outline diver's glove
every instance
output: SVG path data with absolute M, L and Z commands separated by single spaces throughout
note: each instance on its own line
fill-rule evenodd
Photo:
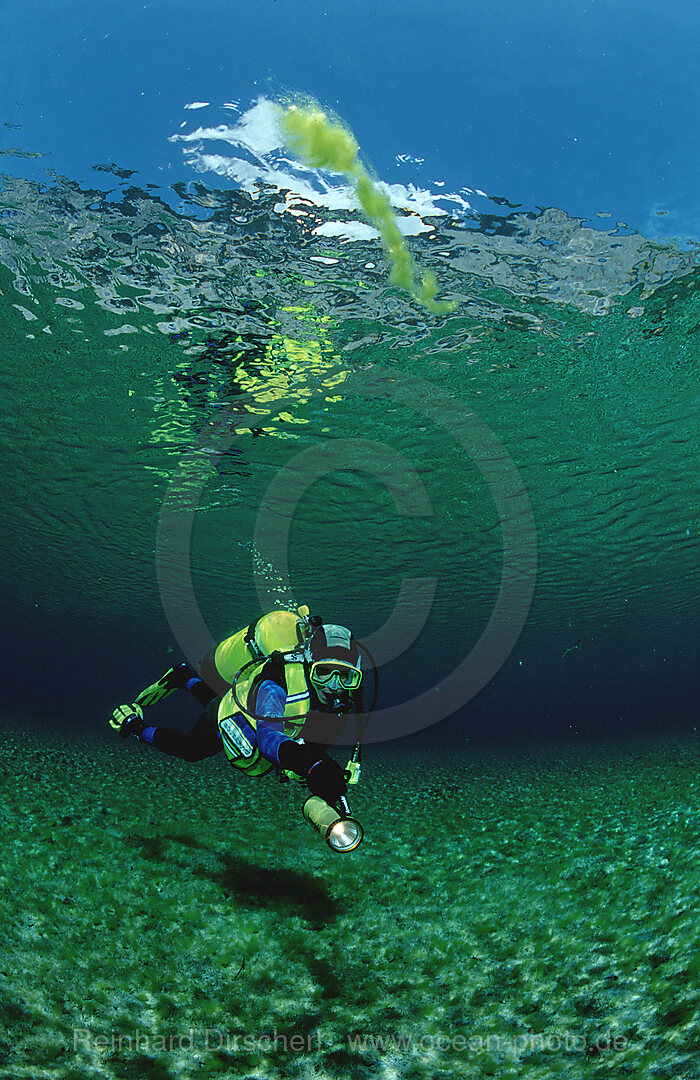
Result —
M 280 743 L 278 750 L 278 758 L 281 769 L 293 772 L 306 782 L 310 792 L 332 803 L 347 792 L 347 781 L 349 774 L 335 761 L 320 750 L 304 743 L 287 738 Z
M 323 756 L 312 765 L 308 771 L 306 777 L 307 786 L 311 793 L 320 797 L 329 804 L 334 804 L 339 798 L 347 793 L 347 772 L 335 761 L 331 757 Z
M 141 708 L 137 703 L 129 705 L 122 705 L 116 708 L 109 720 L 110 726 L 118 732 L 121 738 L 125 738 L 129 735 L 133 735 L 140 736 L 145 726 L 143 712 Z

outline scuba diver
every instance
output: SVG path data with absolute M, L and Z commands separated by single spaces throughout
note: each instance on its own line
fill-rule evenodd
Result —
M 304 816 L 320 830 L 335 851 L 353 850 L 362 840 L 362 827 L 351 818 L 346 797 L 349 784 L 358 783 L 361 760 L 361 736 L 377 697 L 376 668 L 366 648 L 359 644 L 347 628 L 310 616 L 308 608 L 300 607 L 297 612 L 278 610 L 265 614 L 212 649 L 201 660 L 199 673 L 183 661 L 138 695 L 133 704 L 115 708 L 109 723 L 123 739 L 131 735 L 165 753 L 193 762 L 215 755 L 223 749 L 232 765 L 251 776 L 261 776 L 276 768 L 281 779 L 295 779 L 305 784 L 311 795 L 304 806 Z M 142 711 L 178 689 L 187 690 L 204 709 L 187 734 L 168 727 L 149 725 Z M 350 711 L 356 714 L 356 745 L 345 770 L 326 751 L 341 735 Z M 362 704 L 362 653 L 368 657 L 375 676 L 373 702 L 365 714 Z

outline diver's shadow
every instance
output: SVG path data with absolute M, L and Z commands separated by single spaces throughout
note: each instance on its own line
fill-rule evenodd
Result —
M 153 861 L 177 865 L 182 870 L 204 880 L 211 881 L 220 888 L 225 898 L 234 900 L 245 907 L 272 910 L 281 916 L 297 915 L 305 919 L 312 929 L 320 929 L 332 923 L 346 909 L 329 891 L 326 886 L 311 874 L 291 869 L 271 869 L 231 853 L 212 852 L 209 847 L 190 836 L 181 834 L 167 834 L 160 837 L 131 836 L 132 843 L 141 848 L 143 854 Z M 172 850 L 175 846 L 205 853 L 209 857 L 204 860 L 186 858 Z
M 212 882 L 221 889 L 223 896 L 248 909 L 273 911 L 280 916 L 300 916 L 307 922 L 309 931 L 326 930 L 346 908 L 328 889 L 311 874 L 289 869 L 269 869 L 239 856 L 215 851 L 195 838 L 185 834 L 170 834 L 159 837 L 132 836 L 130 840 L 149 860 L 176 866 L 181 872 Z M 331 957 L 316 956 L 313 945 L 307 958 L 308 970 L 320 987 L 321 995 L 316 1007 L 308 1010 L 301 1021 L 296 1022 L 295 1030 L 305 1035 L 312 1033 L 324 1020 L 327 1003 L 346 996 L 347 958 L 342 950 L 337 950 L 330 935 Z M 183 849 L 189 849 L 194 855 L 187 855 Z

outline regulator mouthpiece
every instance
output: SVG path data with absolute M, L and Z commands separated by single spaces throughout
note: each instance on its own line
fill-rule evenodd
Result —
M 334 851 L 341 853 L 349 852 L 357 848 L 363 839 L 363 829 L 359 822 L 352 818 L 341 816 L 335 808 L 331 806 L 318 796 L 311 796 L 304 804 L 302 811 L 303 815 L 324 837 L 329 847 Z

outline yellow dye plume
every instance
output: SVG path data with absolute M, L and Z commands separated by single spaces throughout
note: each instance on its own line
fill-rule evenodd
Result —
M 456 305 L 445 301 L 436 301 L 437 284 L 433 274 L 424 275 L 420 286 L 416 282 L 414 263 L 399 229 L 388 197 L 374 182 L 358 158 L 359 147 L 353 135 L 339 123 L 332 123 L 322 111 L 291 106 L 284 111 L 280 121 L 280 126 L 288 146 L 294 154 L 311 167 L 327 169 L 344 174 L 354 186 L 358 199 L 366 217 L 379 231 L 392 264 L 391 282 L 405 289 L 431 312 L 439 314 L 454 310 Z

